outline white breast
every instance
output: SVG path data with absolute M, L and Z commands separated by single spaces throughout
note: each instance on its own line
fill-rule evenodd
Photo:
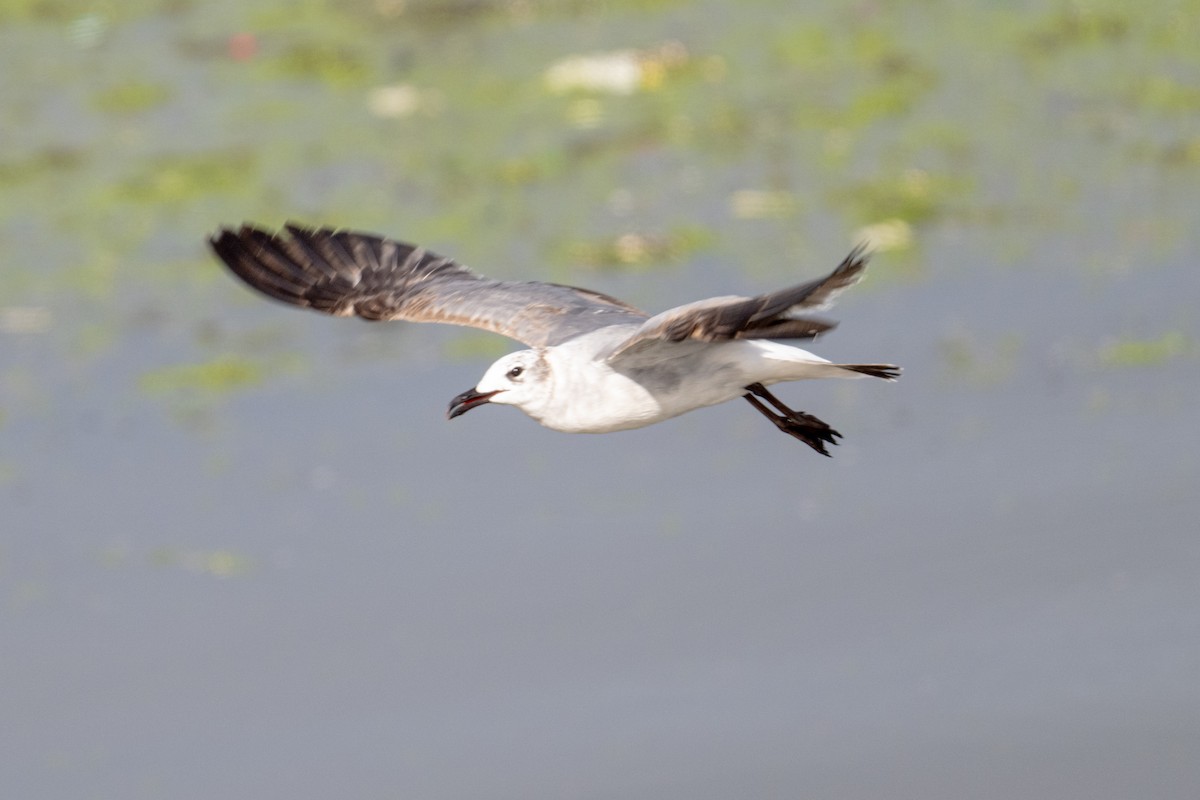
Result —
M 600 433 L 637 428 L 652 424 L 673 415 L 666 413 L 654 394 L 635 381 L 614 371 L 603 361 L 579 361 L 571 359 L 555 359 L 551 354 L 551 366 L 554 372 L 554 393 L 538 421 L 547 428 L 572 433 Z

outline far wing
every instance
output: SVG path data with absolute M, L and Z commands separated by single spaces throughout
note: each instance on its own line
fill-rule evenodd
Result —
M 707 299 L 668 310 L 649 319 L 628 339 L 620 344 L 607 358 L 611 361 L 662 342 L 702 341 L 706 342 L 739 339 L 810 339 L 835 327 L 834 322 L 806 316 L 801 313 L 829 307 L 836 296 L 861 278 L 868 258 L 864 246 L 854 249 L 833 272 L 824 278 L 751 298 L 725 297 Z
M 222 229 L 210 239 L 210 246 L 231 271 L 255 289 L 277 300 L 338 316 L 357 316 L 370 320 L 400 320 L 445 323 L 479 328 L 504 335 L 534 347 L 554 345 L 586 332 L 611 325 L 644 322 L 646 314 L 620 300 L 589 290 L 543 282 L 504 282 L 485 279 L 459 263 L 416 246 L 374 235 L 326 228 L 311 229 L 289 224 L 285 233 L 272 233 L 246 224 L 238 231 Z

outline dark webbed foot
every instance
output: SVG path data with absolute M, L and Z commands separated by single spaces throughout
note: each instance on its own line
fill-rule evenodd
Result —
M 767 418 L 780 430 L 800 440 L 827 458 L 830 454 L 826 449 L 825 444 L 836 445 L 836 439 L 841 438 L 841 434 L 819 419 L 808 413 L 791 409 L 781 402 L 759 382 L 745 387 L 751 394 L 744 395 L 748 402 Z M 772 410 L 759 401 L 759 396 L 770 403 L 776 410 Z

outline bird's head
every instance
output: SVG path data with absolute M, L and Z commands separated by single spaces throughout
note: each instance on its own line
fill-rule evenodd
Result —
M 552 392 L 549 366 L 541 350 L 523 350 L 505 356 L 497 361 L 488 369 L 475 387 L 459 395 L 452 400 L 448 411 L 448 418 L 452 419 L 478 406 L 488 403 L 506 404 L 516 406 L 534 419 L 540 419 L 542 409 L 549 402 Z

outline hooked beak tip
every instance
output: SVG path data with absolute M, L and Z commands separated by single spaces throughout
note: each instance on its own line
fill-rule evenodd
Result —
M 480 405 L 486 404 L 498 391 L 482 393 L 472 389 L 457 396 L 451 401 L 447 414 L 447 419 L 453 419 Z

